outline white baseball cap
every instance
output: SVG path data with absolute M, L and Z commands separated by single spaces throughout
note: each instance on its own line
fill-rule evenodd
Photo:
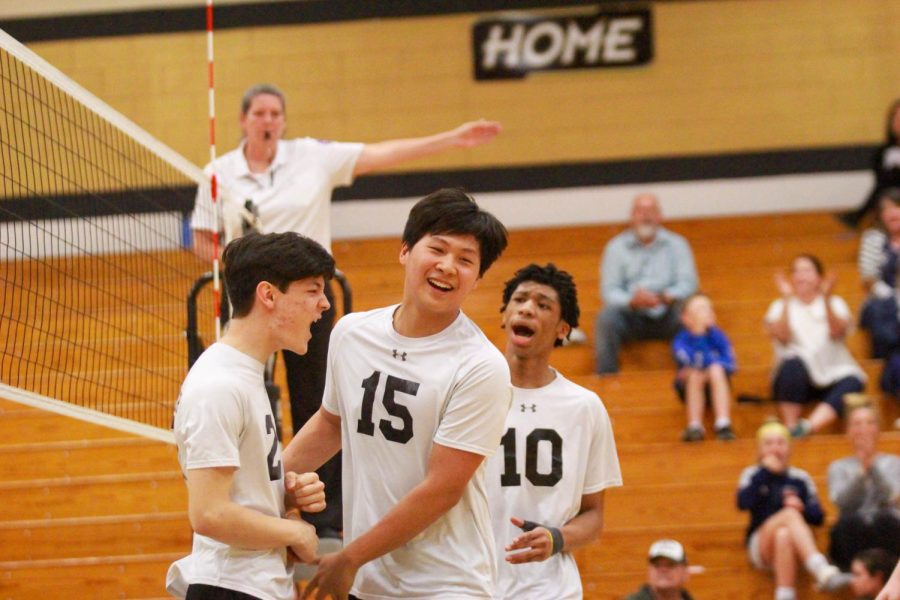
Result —
M 651 561 L 657 558 L 667 558 L 677 563 L 686 563 L 687 561 L 685 552 L 683 546 L 677 541 L 670 539 L 662 539 L 656 541 L 651 545 L 648 556 Z

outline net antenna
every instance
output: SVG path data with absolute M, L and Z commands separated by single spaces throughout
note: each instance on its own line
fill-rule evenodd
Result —
M 172 443 L 171 420 L 180 385 L 186 373 L 183 330 L 184 297 L 192 282 L 206 269 L 187 248 L 186 215 L 192 211 L 197 188 L 207 180 L 200 169 L 0 30 L 0 313 L 0 397 Z M 212 328 L 212 309 L 203 313 L 202 321 Z
M 210 195 L 218 223 L 223 221 L 221 205 L 218 201 L 218 184 L 215 169 L 215 160 L 217 156 L 215 140 L 215 96 L 214 73 L 214 35 L 213 0 L 206 0 L 207 42 L 208 80 L 209 141 L 210 145 Z M 213 296 L 215 320 L 215 337 L 216 341 L 220 340 L 222 327 L 221 308 L 221 289 L 219 257 L 220 249 L 219 228 L 217 227 L 212 233 L 213 247 Z

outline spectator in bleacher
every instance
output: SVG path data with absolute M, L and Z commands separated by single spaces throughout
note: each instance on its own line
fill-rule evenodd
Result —
M 828 469 L 828 483 L 830 500 L 839 508 L 839 517 L 831 531 L 830 557 L 844 571 L 848 570 L 852 559 L 857 552 L 868 548 L 879 547 L 884 548 L 895 554 L 900 553 L 900 509 L 897 504 L 900 499 L 900 456 L 878 452 L 879 423 L 875 410 L 869 405 L 860 405 L 849 408 L 846 418 L 847 426 L 847 436 L 853 448 L 853 455 L 832 462 Z
M 692 596 L 684 587 L 689 578 L 689 574 L 686 555 L 683 547 L 679 542 L 669 539 L 664 539 L 654 542 L 651 546 L 649 552 L 648 581 L 636 592 L 627 596 L 624 600 L 692 600 Z
M 897 556 L 881 548 L 871 548 L 860 552 L 853 557 L 851 571 L 850 588 L 856 600 L 873 600 L 878 593 L 886 583 L 891 573 L 897 564 Z
M 773 385 L 773 395 L 782 418 L 794 437 L 802 437 L 826 427 L 843 414 L 844 394 L 863 391 L 866 376 L 851 355 L 845 343 L 845 338 L 851 327 L 851 315 L 845 300 L 832 294 L 836 277 L 832 274 L 826 275 L 819 259 L 804 253 L 792 261 L 789 279 L 780 274 L 775 277 L 781 297 L 771 304 L 765 317 L 768 332 L 773 341 L 776 363 Z M 803 405 L 821 399 L 807 419 L 802 417 Z
M 714 429 L 717 438 L 723 440 L 735 440 L 730 417 L 731 394 L 729 377 L 736 370 L 736 361 L 732 345 L 724 332 L 716 326 L 716 318 L 710 299 L 702 294 L 695 294 L 685 301 L 681 319 L 684 326 L 673 340 L 672 348 L 677 367 L 675 386 L 678 395 L 686 403 L 687 425 L 681 440 L 689 442 L 701 441 L 704 437 L 703 414 L 707 401 L 710 396 L 715 416 Z
M 690 246 L 684 238 L 662 226 L 662 214 L 657 197 L 646 192 L 634 198 L 631 213 L 631 227 L 610 240 L 604 250 L 601 262 L 601 296 L 605 306 L 596 319 L 595 330 L 596 371 L 600 374 L 616 373 L 619 369 L 618 351 L 623 342 L 636 339 L 671 339 L 679 329 L 680 304 L 697 290 L 698 280 L 693 256 Z
M 492 141 L 502 129 L 498 122 L 481 120 L 464 123 L 453 129 L 427 136 L 367 143 L 350 143 L 320 140 L 308 137 L 283 139 L 287 128 L 286 105 L 284 93 L 274 85 L 258 84 L 245 91 L 240 108 L 240 122 L 243 138 L 237 148 L 219 157 L 205 169 L 206 174 L 216 173 L 221 205 L 228 209 L 230 200 L 242 207 L 249 201 L 258 213 L 260 230 L 264 233 L 294 231 L 313 239 L 331 251 L 331 197 L 335 187 L 350 186 L 357 177 L 454 149 L 471 148 Z M 326 282 L 325 292 L 332 307 L 313 326 L 313 336 L 305 357 L 287 350 L 282 353 L 290 402 L 292 429 L 295 434 L 320 408 L 324 389 L 329 338 L 335 317 L 334 300 L 330 282 Z M 333 548 L 340 536 L 342 519 L 341 460 L 339 454 L 320 468 L 319 473 L 326 486 L 328 505 L 325 511 L 310 518 L 320 537 L 329 538 Z M 213 234 L 222 227 L 211 199 L 210 184 L 199 186 L 191 221 L 194 253 L 203 260 L 213 261 Z
M 882 191 L 891 187 L 900 187 L 900 98 L 890 106 L 887 116 L 885 142 L 879 146 L 873 156 L 872 167 L 875 178 L 875 185 L 864 203 L 857 209 L 839 215 L 840 220 L 851 227 L 856 227 L 869 211 L 876 208 Z
M 900 327 L 898 323 L 898 315 L 896 294 L 898 270 L 900 266 L 900 188 L 890 188 L 883 191 L 879 200 L 879 226 L 862 232 L 858 257 L 858 267 L 861 281 L 868 295 L 862 307 L 860 321 L 861 327 L 869 331 L 872 344 L 872 357 L 886 359 L 891 352 L 900 348 Z
M 509 366 L 513 388 L 512 406 L 506 417 L 505 432 L 498 451 L 486 461 L 487 492 L 497 554 L 497 599 L 517 600 L 574 600 L 583 598 L 582 584 L 573 552 L 595 541 L 602 531 L 605 489 L 623 484 L 609 415 L 596 394 L 570 381 L 549 364 L 552 352 L 578 323 L 579 311 L 576 286 L 570 274 L 551 265 L 530 264 L 519 270 L 505 283 L 502 298 L 502 326 L 506 332 L 505 355 Z
M 798 560 L 815 579 L 820 589 L 831 589 L 841 581 L 841 572 L 818 550 L 810 525 L 822 525 L 824 514 L 818 499 L 814 482 L 806 471 L 789 465 L 791 434 L 783 424 L 772 421 L 761 426 L 757 433 L 758 463 L 744 469 L 740 477 L 737 495 L 738 509 L 749 511 L 750 517 L 745 543 L 751 564 L 758 569 L 774 571 L 775 585 L 774 600 L 796 600 L 796 584 Z

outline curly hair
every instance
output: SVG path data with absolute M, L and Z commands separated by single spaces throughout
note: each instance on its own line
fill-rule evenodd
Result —
M 556 291 L 559 298 L 562 319 L 573 329 L 578 326 L 580 314 L 577 296 L 577 289 L 573 278 L 568 272 L 559 269 L 552 263 L 542 266 L 532 263 L 518 270 L 505 284 L 500 312 L 503 313 L 506 309 L 510 299 L 518 286 L 524 282 L 533 282 L 551 287 Z M 556 339 L 555 347 L 562 345 L 562 340 Z

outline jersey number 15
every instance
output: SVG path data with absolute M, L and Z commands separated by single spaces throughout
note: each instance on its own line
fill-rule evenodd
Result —
M 419 383 L 388 375 L 381 402 L 389 415 L 400 420 L 401 426 L 397 427 L 393 421 L 384 418 L 379 421 L 378 427 L 382 434 L 387 440 L 398 443 L 405 444 L 413 437 L 413 419 L 409 410 L 406 406 L 397 403 L 394 398 L 397 391 L 412 396 L 416 395 L 419 387 Z M 369 436 L 375 436 L 375 423 L 373 417 L 373 409 L 377 388 L 381 375 L 380 371 L 374 371 L 372 375 L 362 381 L 364 392 L 361 414 L 357 424 L 357 432 Z

